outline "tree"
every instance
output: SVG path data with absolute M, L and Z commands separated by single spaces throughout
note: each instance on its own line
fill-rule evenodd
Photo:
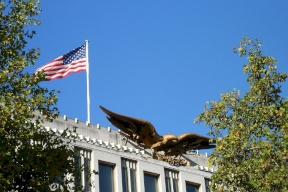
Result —
M 53 121 L 58 115 L 58 111 L 56 107 L 57 98 L 55 92 L 42 87 L 38 83 L 44 79 L 44 74 L 30 74 L 24 71 L 25 68 L 33 64 L 39 55 L 38 49 L 28 47 L 28 41 L 32 39 L 35 34 L 34 27 L 40 24 L 36 17 L 40 12 L 38 0 L 5 0 L 0 2 L 0 72 L 0 178 L 0 185 L 1 191 L 50 191 L 49 186 L 52 182 L 57 182 L 64 190 L 68 189 L 70 183 L 73 182 L 73 177 L 63 179 L 67 175 L 76 173 L 73 159 L 75 154 L 71 145 L 76 139 L 67 129 L 62 134 L 44 130 L 43 121 Z M 40 115 L 36 115 L 36 111 L 42 112 Z
M 261 45 L 260 41 L 251 39 L 244 37 L 238 46 L 234 51 L 239 53 L 240 57 L 248 56 L 248 63 L 244 65 L 244 73 L 248 76 L 247 81 L 250 85 L 250 90 L 240 98 L 240 91 L 233 90 L 232 92 L 222 94 L 220 101 L 207 102 L 204 111 L 194 120 L 197 122 L 203 122 L 211 128 L 209 134 L 217 138 L 217 146 L 210 158 L 210 163 L 218 167 L 217 171 L 212 177 L 212 188 L 216 191 L 288 191 L 288 100 L 281 97 L 281 83 L 286 81 L 287 73 L 277 73 L 276 60 L 272 57 L 263 55 L 260 49 Z

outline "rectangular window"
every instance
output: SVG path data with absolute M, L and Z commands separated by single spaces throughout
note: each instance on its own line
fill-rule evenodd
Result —
M 122 182 L 123 192 L 137 192 L 136 181 L 136 162 L 134 161 L 129 160 L 125 159 L 122 159 Z
M 206 192 L 210 192 L 211 190 L 210 191 L 210 186 L 211 180 L 207 178 L 205 178 L 205 184 Z
M 187 182 L 186 183 L 186 192 L 199 192 L 199 185 Z
M 111 165 L 103 163 L 99 163 L 99 180 L 100 192 L 114 192 L 114 165 Z
M 91 190 L 91 152 L 92 151 L 83 149 L 76 147 L 75 148 L 76 155 L 75 158 L 75 172 L 76 170 L 75 177 L 75 181 L 74 183 L 76 187 L 85 191 L 86 192 L 90 192 Z
M 144 173 L 144 180 L 145 192 L 158 192 L 158 176 L 156 175 L 151 174 L 147 173 Z
M 165 180 L 166 188 L 166 192 L 177 192 L 179 191 L 178 184 L 178 172 L 173 171 L 171 170 L 165 169 Z

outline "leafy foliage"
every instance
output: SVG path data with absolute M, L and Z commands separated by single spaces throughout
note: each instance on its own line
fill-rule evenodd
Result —
M 244 73 L 248 76 L 247 81 L 250 85 L 250 90 L 240 98 L 240 91 L 233 90 L 232 92 L 221 94 L 221 101 L 213 101 L 206 104 L 204 112 L 196 118 L 195 122 L 203 122 L 211 128 L 209 134 L 217 138 L 217 146 L 210 159 L 211 164 L 218 166 L 216 174 L 212 176 L 212 183 L 214 191 L 288 191 L 288 104 L 287 100 L 281 97 L 281 87 L 280 83 L 285 82 L 287 77 L 287 73 L 277 73 L 276 60 L 270 56 L 264 56 L 260 49 L 261 45 L 260 41 L 251 39 L 244 37 L 238 46 L 233 50 L 241 56 L 239 57 L 248 56 L 248 63 L 244 65 Z
M 42 87 L 38 83 L 44 79 L 43 74 L 39 73 L 35 75 L 23 71 L 28 66 L 33 65 L 39 54 L 39 49 L 28 48 L 28 42 L 36 34 L 32 27 L 41 24 L 36 18 L 40 12 L 38 0 L 9 0 L 5 1 L 0 1 L 0 89 L 0 185 L 1 191 L 50 191 L 49 185 L 57 181 L 63 190 L 67 190 L 71 182 L 73 182 L 73 177 L 63 179 L 65 176 L 73 174 L 77 171 L 74 167 L 74 152 L 71 145 L 75 140 L 75 131 L 65 130 L 62 134 L 51 131 L 45 131 L 43 125 L 43 121 L 52 121 L 58 116 L 58 112 L 55 106 L 57 99 L 55 92 Z M 36 111 L 42 112 L 37 115 Z

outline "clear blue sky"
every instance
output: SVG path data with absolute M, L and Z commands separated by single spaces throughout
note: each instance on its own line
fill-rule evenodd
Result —
M 246 58 L 241 58 L 232 52 L 232 48 L 241 40 L 244 35 L 262 40 L 264 54 L 274 56 L 278 61 L 278 70 L 287 72 L 288 54 L 288 1 L 248 0 L 237 1 L 225 0 L 218 1 L 208 0 L 184 0 L 180 1 L 170 0 L 113 0 L 87 0 L 83 1 L 75 0 L 64 1 L 52 0 L 42 2 L 41 6 L 43 10 L 39 18 L 43 24 L 36 28 L 37 34 L 30 45 L 40 48 L 41 55 L 34 66 L 28 69 L 32 72 L 37 68 L 63 54 L 83 44 L 86 39 L 90 40 L 89 47 L 91 99 L 91 123 L 112 127 L 98 106 L 101 105 L 116 112 L 148 120 L 154 125 L 159 134 L 172 133 L 178 135 L 187 132 L 194 132 L 206 136 L 210 128 L 193 123 L 194 118 L 203 111 L 206 101 L 219 100 L 221 92 L 229 92 L 234 88 L 241 90 L 242 96 L 248 88 L 242 67 L 246 62 Z M 87 121 L 86 84 L 86 72 L 72 74 L 66 78 L 40 83 L 50 89 L 60 90 L 58 106 L 60 114 L 83 121 Z M 287 94 L 287 83 L 283 84 L 284 98 Z

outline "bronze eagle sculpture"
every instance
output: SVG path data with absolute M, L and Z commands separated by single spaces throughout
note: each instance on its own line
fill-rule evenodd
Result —
M 107 114 L 107 119 L 116 127 L 123 131 L 122 135 L 135 142 L 140 146 L 141 146 L 145 149 L 151 149 L 155 151 L 153 152 L 164 151 L 165 155 L 172 156 L 178 156 L 190 150 L 194 150 L 209 149 L 217 147 L 211 143 L 215 144 L 215 140 L 193 133 L 186 133 L 179 136 L 178 137 L 172 134 L 166 134 L 162 136 L 158 135 L 153 125 L 148 121 L 115 113 L 101 106 L 100 107 L 102 111 Z

